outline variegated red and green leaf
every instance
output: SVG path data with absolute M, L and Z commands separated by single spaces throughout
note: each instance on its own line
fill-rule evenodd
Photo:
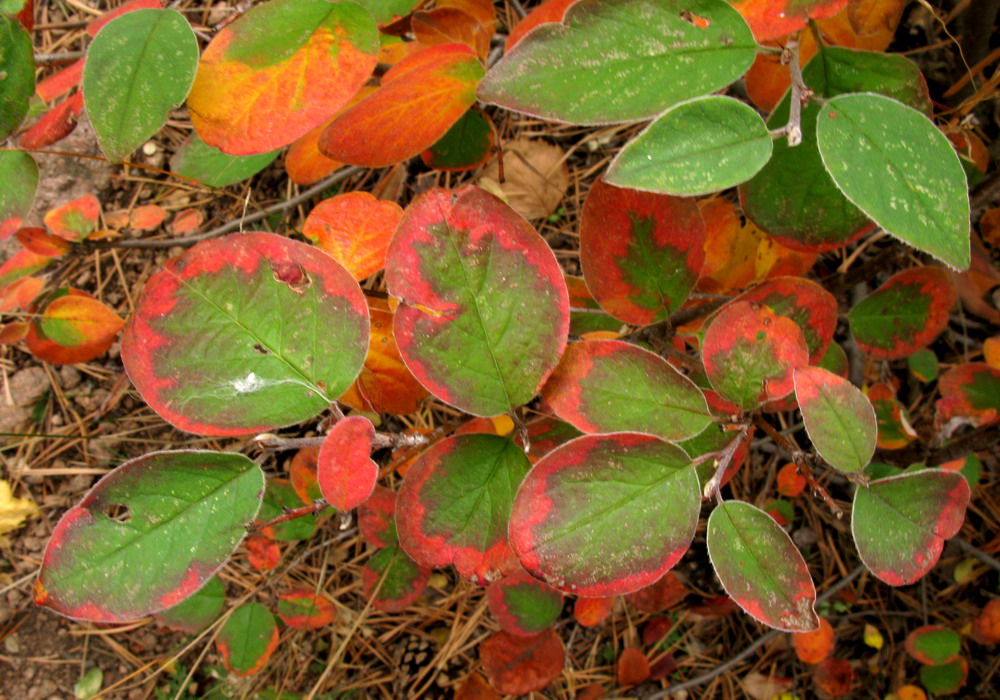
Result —
M 398 543 L 398 537 L 395 523 L 396 493 L 383 486 L 377 485 L 371 495 L 358 509 L 358 527 L 363 539 L 370 545 L 376 547 L 388 547 Z
M 299 498 L 305 504 L 309 504 L 322 497 L 317 476 L 317 462 L 319 451 L 319 447 L 312 446 L 298 450 L 288 464 L 289 482 Z
M 491 584 L 487 589 L 487 601 L 490 613 L 504 631 L 514 635 L 530 637 L 539 634 L 552 625 L 559 616 L 563 607 L 563 594 L 522 570 L 518 570 Z
M 657 355 L 640 347 L 616 340 L 586 340 L 568 346 L 559 364 L 543 388 L 543 397 L 556 415 L 586 433 L 634 432 L 651 434 L 665 440 L 680 440 L 696 436 L 710 423 L 711 415 L 703 394 L 694 383 Z
M 875 412 L 871 404 L 864 394 L 847 380 L 819 367 L 799 367 L 794 370 L 795 395 L 809 437 L 820 456 L 835 468 L 845 472 L 859 472 L 866 466 L 874 453 L 877 437 L 877 425 Z
M 508 522 L 515 492 L 531 466 L 525 453 L 508 438 L 486 434 L 465 434 L 440 441 L 419 456 L 409 469 L 398 496 L 396 518 L 399 540 L 404 550 L 419 563 L 431 567 L 453 564 L 461 575 L 480 585 L 487 585 L 515 568 L 516 560 L 508 543 Z
M 565 661 L 565 648 L 557 632 L 550 628 L 542 633 L 529 638 L 513 635 L 503 631 L 497 633 L 482 642 L 479 648 L 481 663 L 491 686 L 499 693 L 518 696 L 542 690 L 563 672 Z
M 16 231 L 15 236 L 24 248 L 38 255 L 51 258 L 59 257 L 71 249 L 71 244 L 64 238 L 50 234 L 40 227 L 26 227 Z
M 225 587 L 219 577 L 213 576 L 203 587 L 180 603 L 155 614 L 156 619 L 171 628 L 190 634 L 196 634 L 206 627 L 219 616 L 223 609 L 225 600 Z
M 913 658 L 922 664 L 933 665 L 948 663 L 956 658 L 961 650 L 961 640 L 959 634 L 953 629 L 940 625 L 925 625 L 914 630 L 908 634 L 904 644 L 906 652 Z
M 807 632 L 819 628 L 819 619 L 814 609 L 816 590 L 805 561 L 787 533 L 765 512 L 748 503 L 740 501 L 727 501 L 718 505 L 709 517 L 707 535 L 708 551 L 714 568 L 726 592 L 747 613 L 764 624 L 787 632 Z
M 689 458 L 681 449 L 647 434 L 622 433 L 581 437 L 554 450 L 536 464 L 517 492 L 510 520 L 511 546 L 526 570 L 560 590 L 590 597 L 614 595 L 635 591 L 656 581 L 679 560 L 689 547 L 695 531 L 701 499 L 698 478 Z
M 269 233 L 246 233 L 204 241 L 173 260 L 150 278 L 122 339 L 122 358 L 130 378 L 149 405 L 161 416 L 181 429 L 202 434 L 233 435 L 259 432 L 305 420 L 323 410 L 352 383 L 362 365 L 367 348 L 369 329 L 368 308 L 357 282 L 335 260 L 315 247 Z
M 615 187 L 598 180 L 592 187 L 585 201 L 580 224 L 580 255 L 583 274 L 591 293 L 604 310 L 627 323 L 642 325 L 665 319 L 685 301 L 698 280 L 705 257 L 706 226 L 693 199 Z
M 49 541 L 35 587 L 35 601 L 71 618 L 114 623 L 133 619 L 175 605 L 198 590 L 219 569 L 244 536 L 260 506 L 264 475 L 256 464 L 240 454 L 197 451 L 151 453 L 125 463 L 101 479 L 58 523 Z
M 431 573 L 430 569 L 420 565 L 397 545 L 392 545 L 376 552 L 363 567 L 361 574 L 363 591 L 375 609 L 390 613 L 401 612 L 416 602 L 427 586 Z M 381 580 L 381 586 L 375 590 Z
M 85 239 L 98 229 L 98 224 L 101 208 L 99 201 L 94 195 L 89 194 L 55 208 L 46 213 L 44 217 L 44 223 L 56 235 L 70 241 L 76 241 Z
M 349 271 L 355 279 L 360 281 L 383 268 L 389 243 L 403 214 L 403 210 L 394 202 L 378 200 L 368 192 L 349 192 L 321 201 L 309 214 L 303 226 L 304 235 L 314 241 L 318 247 L 331 255 Z
M 231 155 L 246 155 L 266 152 L 285 146 L 317 126 L 346 104 L 368 79 L 375 67 L 379 44 L 377 28 L 369 12 L 352 2 L 330 2 L 326 0 L 272 0 L 254 7 L 219 32 L 204 51 L 188 101 L 192 121 L 202 141 Z
M 747 22 L 758 42 L 781 37 L 804 28 L 808 20 L 831 17 L 847 7 L 848 0 L 744 0 L 732 3 Z
M 248 602 L 235 609 L 223 625 L 216 638 L 215 645 L 222 656 L 225 667 L 234 674 L 245 677 L 253 675 L 262 669 L 277 647 L 280 635 L 277 623 L 272 614 L 265 605 L 257 602 Z
M 311 630 L 325 627 L 333 623 L 337 616 L 337 611 L 332 602 L 326 597 L 306 588 L 294 588 L 278 594 L 278 600 L 276 610 L 278 617 L 288 626 L 296 629 Z
M 527 424 L 527 432 L 530 448 L 528 455 L 533 463 L 559 446 L 582 435 L 580 431 L 568 423 L 559 420 L 551 416 L 544 416 Z
M 42 334 L 50 340 L 65 347 L 73 348 L 100 343 L 110 343 L 123 327 L 125 323 L 114 311 L 98 300 L 88 297 L 69 294 L 56 298 L 45 307 L 39 323 Z
M 852 531 L 862 562 L 879 579 L 892 586 L 910 585 L 928 573 L 940 556 L 945 540 L 956 535 L 962 525 L 970 495 L 968 483 L 960 473 L 938 469 L 930 469 L 890 477 L 871 482 L 868 486 L 859 485 L 855 493 L 852 515 Z
M 873 384 L 868 388 L 867 396 L 875 411 L 877 424 L 877 446 L 882 449 L 900 449 L 906 446 L 916 439 L 918 435 L 909 422 L 906 409 L 896 397 L 896 393 L 892 386 L 883 382 Z
M 6 288 L 13 283 L 29 276 L 49 265 L 53 261 L 50 257 L 38 254 L 26 249 L 20 249 L 0 266 L 0 288 Z
M 848 315 L 852 334 L 859 347 L 874 360 L 891 360 L 905 357 L 930 344 L 946 326 L 949 312 L 957 298 L 957 292 L 947 272 L 939 267 L 925 266 L 905 270 L 895 275 L 852 308 Z
M 485 72 L 474 51 L 463 44 L 454 43 L 428 47 L 402 60 L 384 75 L 380 87 L 373 93 L 340 115 L 320 137 L 319 146 L 321 152 L 334 160 L 367 167 L 382 167 L 401 162 L 429 148 L 442 138 L 476 100 L 475 89 Z
M 574 602 L 573 615 L 578 624 L 584 627 L 593 627 L 601 623 L 609 617 L 613 609 L 615 600 L 614 595 L 604 597 L 577 597 Z
M 41 313 L 29 322 L 26 343 L 30 352 L 38 359 L 55 364 L 73 364 L 90 361 L 104 354 L 115 341 L 117 333 L 99 332 L 103 322 L 93 323 L 86 322 L 86 314 L 78 314 L 74 309 L 86 308 L 88 303 L 97 303 L 90 294 L 74 288 L 63 287 L 39 297 L 39 304 L 46 304 L 45 313 L 51 308 L 56 307 L 54 316 L 49 323 Z M 100 310 L 95 307 L 89 307 L 95 318 L 104 317 L 104 321 L 111 324 L 105 330 L 115 327 L 120 328 L 120 319 L 107 309 Z M 47 336 L 45 328 L 53 328 L 57 338 L 71 344 L 63 344 Z M 29 311 L 38 311 L 33 304 Z M 78 305 L 77 300 L 86 300 Z M 82 320 L 79 325 L 74 324 Z
M 796 322 L 787 317 L 778 315 L 768 307 L 741 301 L 735 301 L 728 304 L 715 316 L 704 335 L 702 354 L 707 375 L 714 389 L 724 398 L 735 403 L 743 410 L 753 409 L 764 401 L 784 397 L 793 391 L 793 368 L 808 365 L 808 351 L 803 333 Z
M 415 377 L 438 398 L 477 416 L 499 415 L 530 400 L 554 368 L 566 344 L 569 322 L 568 295 L 562 273 L 550 248 L 529 223 L 499 199 L 473 186 L 455 191 L 434 189 L 416 198 L 407 209 L 390 246 L 386 262 L 386 281 L 390 293 L 402 300 L 394 318 L 394 335 L 402 358 Z
M 324 499 L 337 510 L 346 511 L 355 508 L 370 496 L 378 478 L 378 466 L 371 458 L 375 433 L 375 428 L 367 418 L 360 416 L 351 416 L 339 420 L 330 430 L 324 441 L 319 453 L 317 465 L 318 482 Z
M 919 675 L 921 685 L 931 693 L 937 695 L 945 695 L 957 693 L 966 682 L 969 670 L 969 664 L 963 656 L 958 656 L 947 663 L 932 665 L 925 665 L 920 668 Z
M 470 170 L 486 163 L 492 154 L 494 145 L 494 130 L 488 118 L 481 112 L 474 108 L 465 112 L 438 141 L 420 154 L 423 161 L 428 166 L 437 170 L 458 172 Z
M 938 385 L 942 398 L 936 403 L 941 418 L 947 421 L 954 417 L 970 418 L 976 425 L 986 425 L 1000 420 L 1000 369 L 983 362 L 961 363 L 953 367 L 940 378 Z

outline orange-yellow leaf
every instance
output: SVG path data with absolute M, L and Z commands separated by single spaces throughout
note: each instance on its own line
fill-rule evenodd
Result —
M 202 224 L 204 220 L 204 216 L 200 210 L 191 208 L 178 212 L 174 217 L 170 225 L 171 231 L 175 234 L 189 233 L 198 229 Z
M 833 43 L 845 47 L 878 52 L 883 51 L 889 46 L 893 39 L 904 9 L 909 0 L 849 0 L 847 7 L 832 17 L 818 19 L 817 24 L 821 32 Z
M 488 53 L 492 33 L 485 29 L 476 18 L 467 12 L 457 8 L 439 6 L 432 10 L 415 12 L 411 19 L 411 26 L 416 40 L 427 46 L 455 43 L 464 44 L 475 51 L 481 60 L 485 60 Z
M 132 210 L 129 217 L 129 225 L 133 228 L 139 230 L 152 230 L 157 228 L 163 222 L 166 217 L 167 211 L 157 204 L 138 206 Z
M 98 300 L 86 296 L 66 295 L 55 299 L 46 307 L 41 320 L 41 328 L 46 337 L 64 347 L 74 348 L 111 339 L 124 327 L 124 321 L 112 310 Z
M 985 339 L 983 346 L 983 350 L 984 358 L 987 364 L 996 369 L 1000 369 L 1000 335 Z
M 40 227 L 29 227 L 20 229 L 15 235 L 17 239 L 25 249 L 42 256 L 53 258 L 61 256 L 70 250 L 70 244 L 66 239 L 50 234 Z
M 52 232 L 61 237 L 71 241 L 83 240 L 97 229 L 100 212 L 100 203 L 94 195 L 89 194 L 50 210 L 44 217 L 44 223 Z
M 831 654 L 835 643 L 835 633 L 830 623 L 825 618 L 819 617 L 820 625 L 818 629 L 811 632 L 797 633 L 791 634 L 793 647 L 798 658 L 803 662 L 809 664 L 818 664 Z
M 390 241 L 403 214 L 402 208 L 394 202 L 380 201 L 367 192 L 351 192 L 323 200 L 311 211 L 304 224 L 303 233 L 339 262 L 359 281 L 373 274 L 384 267 L 386 253 Z

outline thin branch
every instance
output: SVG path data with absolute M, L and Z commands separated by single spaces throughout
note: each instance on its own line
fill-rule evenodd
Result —
M 37 65 L 47 65 L 72 62 L 84 57 L 86 52 L 79 49 L 79 51 L 70 51 L 42 54 L 34 54 L 34 60 Z
M 735 454 L 746 435 L 749 428 L 749 424 L 745 424 L 740 428 L 739 433 L 722 451 L 718 456 L 716 470 L 712 477 L 706 484 L 703 490 L 704 497 L 709 498 L 714 497 L 717 499 L 721 499 L 720 489 L 722 480 L 732 461 Z
M 272 526 L 295 519 L 319 512 L 328 506 L 328 502 L 321 498 L 316 500 L 311 504 L 296 508 L 286 509 L 282 515 L 276 517 L 266 521 L 252 524 L 248 526 L 248 530 L 251 534 Z
M 951 539 L 965 552 L 998 571 L 1000 571 L 1000 561 L 966 541 L 958 538 Z
M 287 438 L 268 433 L 255 437 L 255 444 L 262 449 L 270 451 L 281 451 L 321 446 L 327 437 L 322 436 L 299 438 Z M 393 448 L 408 447 L 418 447 L 429 443 L 427 436 L 418 434 L 404 434 L 376 432 L 372 447 L 379 449 L 389 447 Z

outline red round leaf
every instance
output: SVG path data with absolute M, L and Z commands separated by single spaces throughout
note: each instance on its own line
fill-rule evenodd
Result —
M 528 638 L 517 636 L 501 631 L 480 644 L 480 659 L 490 683 L 500 694 L 521 695 L 542 690 L 562 673 L 565 657 L 565 651 L 562 641 L 552 628 L 538 635 Z
M 342 511 L 351 510 L 363 502 L 370 496 L 378 478 L 378 465 L 370 458 L 375 432 L 374 426 L 368 419 L 360 416 L 351 416 L 340 420 L 331 428 L 320 449 L 317 461 L 317 477 L 323 498 L 333 507 Z

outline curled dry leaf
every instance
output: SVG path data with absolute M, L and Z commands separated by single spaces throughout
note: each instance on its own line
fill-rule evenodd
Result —
M 504 145 L 504 183 L 499 183 L 499 163 L 494 159 L 486 166 L 478 182 L 479 186 L 502 198 L 516 211 L 527 219 L 535 219 L 548 216 L 555 212 L 572 182 L 563 149 L 541 140 L 522 137 Z

